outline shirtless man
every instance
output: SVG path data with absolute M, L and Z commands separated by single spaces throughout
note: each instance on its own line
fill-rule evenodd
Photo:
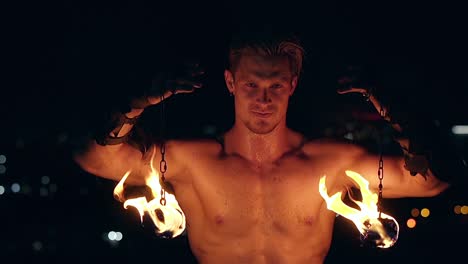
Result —
M 328 140 L 307 141 L 303 135 L 286 127 L 286 118 L 289 99 L 296 88 L 302 64 L 303 50 L 298 43 L 290 39 L 278 39 L 272 42 L 239 42 L 232 46 L 230 52 L 230 67 L 223 72 L 227 88 L 234 98 L 235 122 L 232 128 L 224 134 L 222 143 L 215 140 L 167 140 L 166 145 L 166 160 L 169 168 L 165 176 L 174 189 L 175 195 L 186 216 L 188 236 L 192 252 L 200 263 L 323 263 L 330 247 L 334 222 L 336 214 L 328 209 L 318 190 L 320 176 L 327 175 L 328 194 L 346 190 L 355 184 L 345 176 L 344 170 L 348 169 L 358 172 L 370 182 L 371 189 L 377 193 L 379 183 L 376 174 L 380 159 L 356 145 Z M 110 132 L 107 141 L 92 141 L 86 151 L 76 155 L 75 160 L 83 169 L 94 175 L 118 181 L 130 169 L 132 174 L 127 181 L 133 184 L 144 184 L 143 176 L 148 174 L 150 156 L 144 153 L 159 152 L 159 145 L 154 144 L 143 153 L 120 138 L 131 132 L 133 122 L 128 122 Z M 385 157 L 385 180 L 383 193 L 386 198 L 435 196 L 445 190 L 448 184 L 434 177 L 430 170 L 423 176 L 411 176 L 404 166 L 404 159 L 397 157 Z M 124 115 L 131 118 L 141 115 L 145 107 L 159 103 L 162 97 L 158 95 L 150 95 L 142 100 L 132 102 L 133 108 Z M 174 87 L 165 87 L 164 98 L 182 92 L 190 92 L 202 86 L 190 80 L 179 81 L 170 82 Z M 155 165 L 161 160 L 161 155 L 155 155 Z M 348 91 L 363 92 L 358 89 Z

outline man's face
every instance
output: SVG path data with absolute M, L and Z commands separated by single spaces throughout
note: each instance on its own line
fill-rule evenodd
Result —
M 235 100 L 236 122 L 240 122 L 246 126 L 249 130 L 257 134 L 265 134 L 271 132 L 279 125 L 285 125 L 286 115 L 289 98 L 292 94 L 297 84 L 297 77 L 292 74 L 289 62 L 286 56 L 264 56 L 253 53 L 246 53 L 241 57 L 237 68 L 234 73 L 226 70 L 225 77 L 228 88 L 235 95 Z

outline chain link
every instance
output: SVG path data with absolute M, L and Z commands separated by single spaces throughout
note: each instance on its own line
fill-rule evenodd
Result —
M 383 164 L 382 152 L 381 151 L 380 155 L 378 172 L 379 184 L 378 189 L 379 187 L 378 200 L 378 204 L 379 218 L 381 218 L 381 204 L 383 192 L 383 179 L 384 175 Z
M 163 185 L 165 181 L 165 174 L 167 170 L 167 163 L 165 159 L 165 151 L 166 153 L 164 136 L 165 124 L 165 108 L 164 99 L 164 95 L 165 94 L 161 95 L 161 144 L 160 151 L 161 155 L 160 166 L 161 180 L 163 184 L 161 186 L 160 195 L 161 193 L 160 204 L 163 206 L 167 205 L 166 204 L 166 192 L 163 187 Z
M 378 190 L 379 188 L 378 197 L 378 203 L 377 205 L 379 214 L 379 218 L 381 218 L 381 204 L 383 193 L 383 180 L 384 176 L 383 161 L 383 135 L 382 135 L 379 143 L 380 145 L 379 154 L 379 158 L 378 177 L 379 181 Z M 380 110 L 380 114 L 384 119 L 385 117 L 385 112 L 382 106 Z

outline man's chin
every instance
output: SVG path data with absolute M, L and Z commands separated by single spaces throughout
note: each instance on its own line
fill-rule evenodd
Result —
M 259 124 L 257 125 L 249 125 L 247 126 L 250 131 L 255 134 L 262 135 L 268 134 L 272 132 L 276 127 L 276 125 L 266 124 Z

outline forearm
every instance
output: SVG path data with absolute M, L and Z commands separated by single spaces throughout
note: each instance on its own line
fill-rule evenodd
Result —
M 115 136 L 118 137 L 122 137 L 130 133 L 135 124 L 136 123 L 124 123 L 120 129 L 118 128 L 120 127 L 116 127 L 110 131 L 110 134 Z M 134 119 L 137 118 L 143 113 L 144 109 L 131 109 L 130 112 L 124 114 L 126 118 L 130 119 Z
M 146 135 L 133 127 L 146 108 L 160 103 L 171 96 L 180 93 L 191 93 L 196 89 L 202 87 L 201 83 L 195 80 L 203 74 L 203 70 L 196 66 L 193 68 L 184 70 L 184 74 L 171 74 L 162 72 L 158 73 L 152 81 L 151 87 L 141 95 L 136 95 L 124 104 L 120 104 L 118 108 L 110 111 L 108 116 L 103 118 L 101 125 L 94 131 L 93 140 L 85 151 L 79 153 L 75 156 L 75 160 L 86 170 L 98 176 L 115 179 L 119 179 L 129 170 L 136 171 L 136 174 L 146 174 L 146 171 L 138 171 L 149 168 L 148 156 L 144 155 L 150 153 L 151 148 L 156 153 L 163 149 L 155 145 L 153 141 Z M 164 151 L 168 144 L 164 143 Z
M 103 146 L 120 144 L 126 141 L 128 136 L 139 117 L 147 107 L 158 104 L 162 101 L 173 95 L 173 91 L 167 91 L 162 95 L 143 96 L 131 99 L 128 107 L 123 113 L 119 112 L 113 113 L 112 122 L 105 128 L 106 130 L 100 132 L 100 135 L 97 135 L 97 143 Z
M 395 139 L 401 147 L 404 156 L 395 163 L 395 175 L 400 175 L 394 185 L 396 197 L 411 195 L 423 196 L 431 195 L 447 188 L 447 183 L 451 185 L 457 184 L 462 179 L 468 178 L 468 169 L 451 140 L 451 134 L 445 131 L 430 118 L 424 109 L 412 108 L 412 105 L 401 102 L 384 94 L 383 90 L 378 90 L 372 85 L 361 79 L 359 69 L 355 73 L 351 67 L 351 72 L 339 79 L 338 93 L 342 94 L 351 93 L 358 93 L 364 96 L 374 106 L 377 111 L 393 128 L 395 132 Z M 407 189 L 400 191 L 401 186 Z M 414 193 L 417 188 L 418 194 Z
M 411 176 L 416 176 L 419 174 L 423 180 L 432 179 L 432 183 L 426 183 L 431 186 L 446 187 L 446 183 L 452 183 L 457 181 L 461 177 L 467 177 L 467 168 L 450 138 L 450 136 L 434 123 L 432 119 L 428 118 L 424 113 L 416 114 L 417 109 L 403 109 L 389 108 L 381 104 L 373 95 L 369 95 L 369 100 L 380 112 L 383 118 L 389 122 L 396 132 L 395 139 L 401 147 L 404 158 L 404 169 L 408 171 Z
M 434 175 L 430 168 L 425 171 L 424 176 L 419 175 L 412 175 L 410 170 L 408 168 L 407 162 L 404 157 L 395 157 L 396 161 L 395 166 L 396 164 L 397 173 L 399 172 L 400 177 L 398 177 L 402 182 L 395 184 L 396 191 L 404 193 L 403 197 L 430 197 L 438 195 L 449 187 L 448 183 L 439 179 L 439 178 Z M 403 188 L 407 188 L 406 190 L 402 190 Z M 402 196 L 397 196 L 398 199 Z
M 123 175 L 130 170 L 134 171 L 138 169 L 142 162 L 144 153 L 143 148 L 137 148 L 129 143 L 129 139 L 137 122 L 139 117 L 144 113 L 144 108 L 139 108 L 127 107 L 126 111 L 118 110 L 110 110 L 108 116 L 104 118 L 102 126 L 95 130 L 91 139 L 86 144 L 84 150 L 74 152 L 74 159 L 82 169 L 94 175 L 105 178 L 115 180 L 120 180 Z M 130 181 L 134 180 L 139 177 L 131 177 Z M 142 183 L 137 179 L 135 184 Z M 133 102 L 129 105 L 133 106 Z

